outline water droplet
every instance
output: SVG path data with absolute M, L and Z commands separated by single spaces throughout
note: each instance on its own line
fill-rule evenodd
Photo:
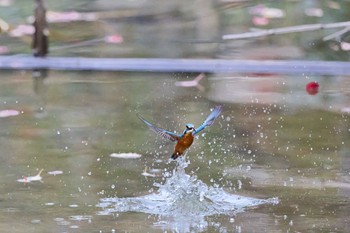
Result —
M 52 202 L 47 202 L 46 204 L 45 202 L 45 206 L 54 206 L 56 204 Z
M 39 219 L 35 219 L 31 220 L 31 223 L 36 224 L 40 224 L 41 222 L 41 220 Z

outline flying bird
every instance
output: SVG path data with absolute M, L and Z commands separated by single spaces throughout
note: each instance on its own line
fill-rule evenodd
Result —
M 185 151 L 192 145 L 194 138 L 195 134 L 196 135 L 207 127 L 212 125 L 217 117 L 219 116 L 222 110 L 222 106 L 218 105 L 214 109 L 211 113 L 199 127 L 197 128 L 192 124 L 186 124 L 185 127 L 186 127 L 182 134 L 177 134 L 157 127 L 147 121 L 143 118 L 141 116 L 137 115 L 139 119 L 143 122 L 153 131 L 164 138 L 176 143 L 174 151 L 171 157 L 172 159 L 176 159 L 180 156 L 182 156 Z

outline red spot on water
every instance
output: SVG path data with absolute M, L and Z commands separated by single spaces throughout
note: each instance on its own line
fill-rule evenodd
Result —
M 118 34 L 113 34 L 115 35 L 106 36 L 105 38 L 105 42 L 108 43 L 122 43 L 124 40 L 122 36 Z
M 253 16 L 252 19 L 252 23 L 255 25 L 260 26 L 264 26 L 269 24 L 269 19 L 265 17 L 255 16 Z
M 319 91 L 319 85 L 318 83 L 313 81 L 314 82 L 309 82 L 306 86 L 306 90 L 308 93 L 308 94 L 312 95 L 316 95 Z

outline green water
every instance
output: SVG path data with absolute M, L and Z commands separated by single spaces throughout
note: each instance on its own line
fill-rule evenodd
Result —
M 265 103 L 257 104 L 253 102 L 217 101 L 225 96 L 216 91 L 220 86 L 219 81 L 209 81 L 210 91 L 202 92 L 194 88 L 181 88 L 174 85 L 174 74 L 87 73 L 63 72 L 50 72 L 50 78 L 46 79 L 40 96 L 33 91 L 33 81 L 29 72 L 2 72 L 1 89 L 1 109 L 11 109 L 20 111 L 20 115 L 1 118 L 1 202 L 1 227 L 4 232 L 44 232 L 51 228 L 53 232 L 75 231 L 80 232 L 117 231 L 138 232 L 147 231 L 151 232 L 160 231 L 152 224 L 158 220 L 156 216 L 138 213 L 123 213 L 112 216 L 101 216 L 97 214 L 101 209 L 95 206 L 102 197 L 133 197 L 156 191 L 153 182 L 164 182 L 163 173 L 172 170 L 176 164 L 167 162 L 174 146 L 148 130 L 136 116 L 136 112 L 165 128 L 179 132 L 188 121 L 199 125 L 214 105 L 220 103 L 224 107 L 222 115 L 213 126 L 208 129 L 204 137 L 200 136 L 189 151 L 187 156 L 191 163 L 186 170 L 188 174 L 195 175 L 206 184 L 219 186 L 231 193 L 249 197 L 264 198 L 279 197 L 280 203 L 276 205 L 267 205 L 232 216 L 212 216 L 207 218 L 209 222 L 231 230 L 241 228 L 242 232 L 250 232 L 258 228 L 266 232 L 277 231 L 346 232 L 348 225 L 349 189 L 349 113 L 341 113 L 341 107 L 349 104 L 347 93 L 331 94 L 326 91 L 315 96 L 308 95 L 300 85 L 291 86 L 286 84 L 283 89 L 270 94 L 283 96 L 279 103 Z M 34 175 L 43 167 L 43 183 L 35 182 L 26 185 L 15 181 L 23 176 Z M 131 152 L 143 155 L 140 159 L 126 159 L 109 157 L 111 153 L 125 153 Z M 150 172 L 154 169 L 159 177 L 146 177 L 141 174 L 146 166 Z M 298 102 L 289 101 L 291 91 Z M 62 171 L 63 174 L 49 175 L 53 171 Z M 287 77 L 286 81 L 292 81 L 292 77 Z

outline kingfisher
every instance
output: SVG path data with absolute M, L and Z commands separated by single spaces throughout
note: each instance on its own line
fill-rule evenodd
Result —
M 177 134 L 157 127 L 147 121 L 143 118 L 141 116 L 137 115 L 139 119 L 143 122 L 153 131 L 164 138 L 176 143 L 173 154 L 172 154 L 171 158 L 174 159 L 174 160 L 183 155 L 186 150 L 192 145 L 194 138 L 195 134 L 196 135 L 207 127 L 212 125 L 217 117 L 219 116 L 222 110 L 222 106 L 221 105 L 217 105 L 214 109 L 201 125 L 197 128 L 192 124 L 186 124 L 185 127 L 186 127 L 182 134 Z

